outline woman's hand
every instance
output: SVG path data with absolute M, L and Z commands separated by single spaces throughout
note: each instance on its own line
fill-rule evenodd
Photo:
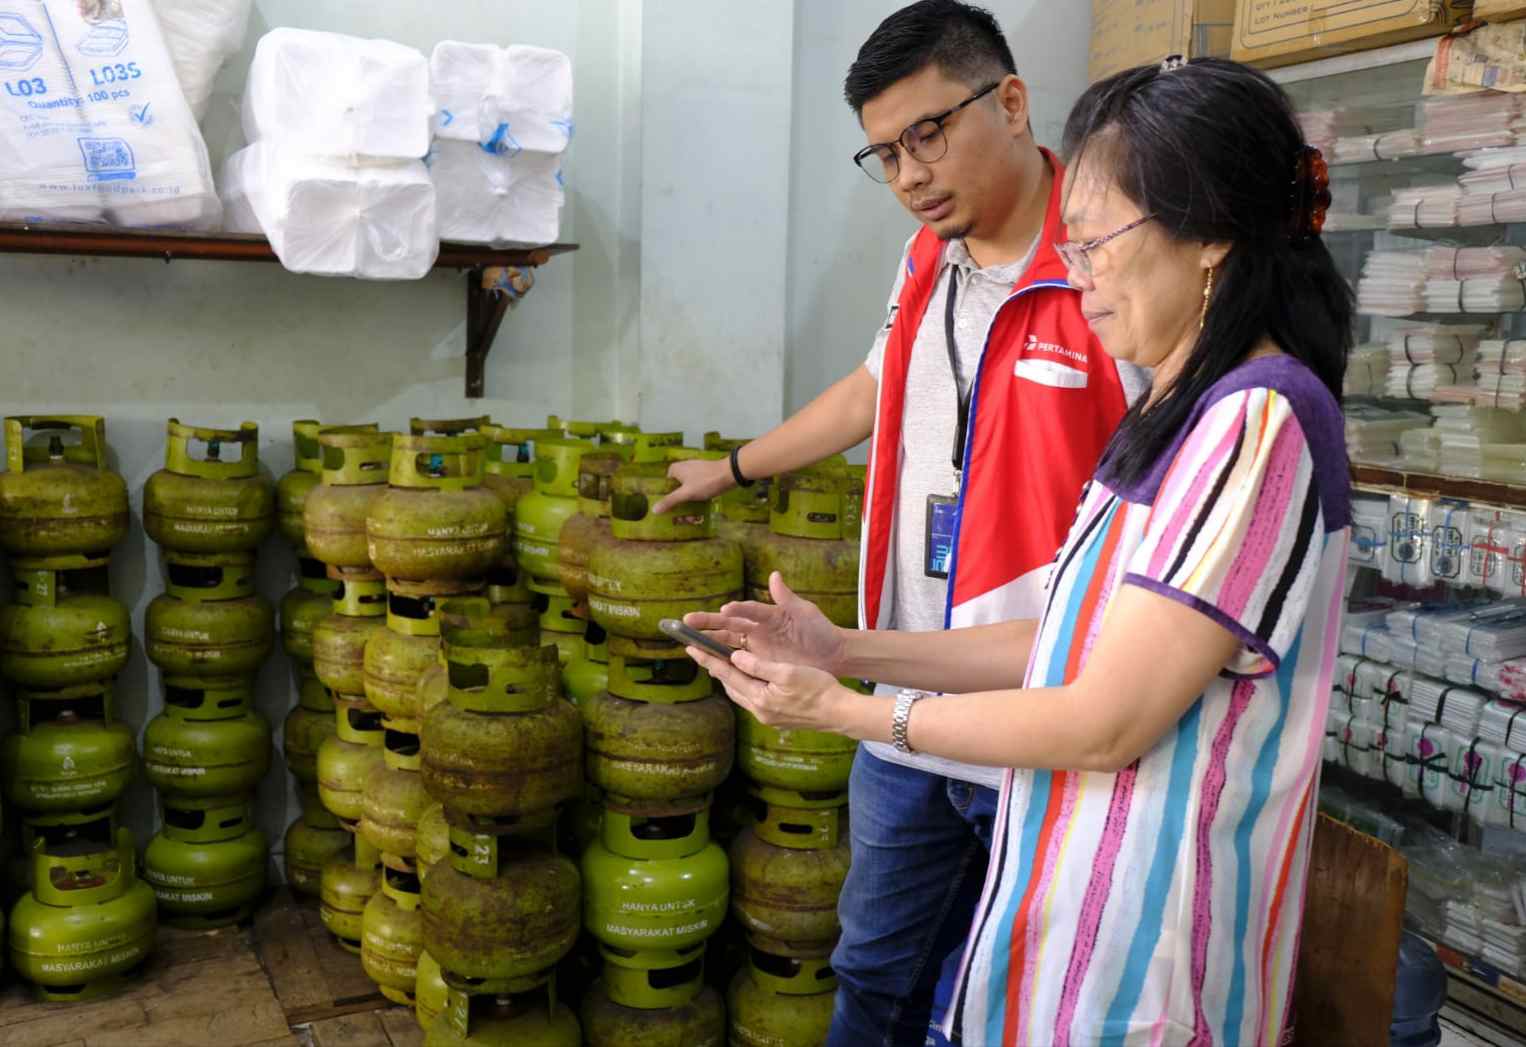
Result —
M 823 670 L 833 676 L 843 675 L 838 669 L 844 657 L 847 633 L 830 622 L 818 607 L 788 589 L 778 571 L 770 575 L 769 586 L 773 604 L 752 601 L 728 603 L 717 613 L 691 612 L 684 617 L 684 623 L 692 628 L 706 632 L 727 645 L 748 651 L 764 660 L 794 663 Z
M 688 655 L 722 683 L 731 699 L 765 725 L 782 728 L 800 728 L 845 733 L 844 701 L 863 700 L 860 696 L 844 687 L 829 673 L 812 667 L 767 660 L 747 651 L 736 651 L 729 662 L 697 647 L 686 647 Z

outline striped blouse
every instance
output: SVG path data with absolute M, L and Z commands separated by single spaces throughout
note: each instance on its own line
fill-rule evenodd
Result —
M 1275 1044 L 1287 1021 L 1316 797 L 1322 733 L 1339 633 L 1349 509 L 1342 421 L 1338 405 L 1310 370 L 1289 357 L 1275 355 L 1242 364 L 1206 393 L 1172 448 L 1137 488 L 1109 484 L 1105 462 L 1083 495 L 1076 522 L 1055 563 L 1026 683 L 1033 688 L 1061 686 L 1077 677 L 1119 586 L 1135 584 L 1195 608 L 1230 630 L 1243 644 L 1232 662 L 1172 729 L 1133 765 L 1118 774 L 1023 770 L 1006 771 L 988 876 L 961 974 L 960 1006 L 952 1011 L 966 1045 L 1099 1044 Z

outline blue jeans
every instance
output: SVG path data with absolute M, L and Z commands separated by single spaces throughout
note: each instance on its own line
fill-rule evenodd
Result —
M 936 989 L 949 956 L 958 954 L 967 937 L 986 873 L 998 796 L 994 790 L 908 768 L 878 758 L 861 748 L 854 763 L 850 783 L 851 867 L 838 905 L 843 934 L 831 960 L 839 981 L 828 1047 L 924 1047 Z

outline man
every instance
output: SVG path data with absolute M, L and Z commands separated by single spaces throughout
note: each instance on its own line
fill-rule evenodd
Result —
M 993 16 L 956 0 L 921 0 L 888 17 L 863 45 L 846 78 L 845 93 L 869 140 L 854 158 L 872 180 L 886 183 L 922 227 L 908 242 L 889 301 L 889 315 L 865 364 L 774 430 L 743 447 L 729 462 L 687 461 L 670 468 L 682 486 L 656 507 L 712 497 L 735 484 L 796 469 L 873 437 L 862 535 L 860 625 L 918 631 L 1038 617 L 1046 571 L 1072 520 L 1082 487 L 1126 408 L 1125 379 L 1091 334 L 1054 244 L 1066 238 L 1059 220 L 1062 170 L 1032 137 L 1026 88 Z M 985 872 L 1001 773 L 865 744 L 856 758 L 850 788 L 853 864 L 838 907 L 844 933 L 832 959 L 839 983 L 830 1044 L 924 1044 L 941 965 L 965 939 Z

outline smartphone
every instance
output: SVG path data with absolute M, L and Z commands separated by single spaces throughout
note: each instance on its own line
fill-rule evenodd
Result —
M 729 660 L 735 649 L 703 633 L 689 627 L 679 620 L 670 618 L 659 621 L 659 629 L 670 637 L 682 643 L 699 647 L 721 658 Z

